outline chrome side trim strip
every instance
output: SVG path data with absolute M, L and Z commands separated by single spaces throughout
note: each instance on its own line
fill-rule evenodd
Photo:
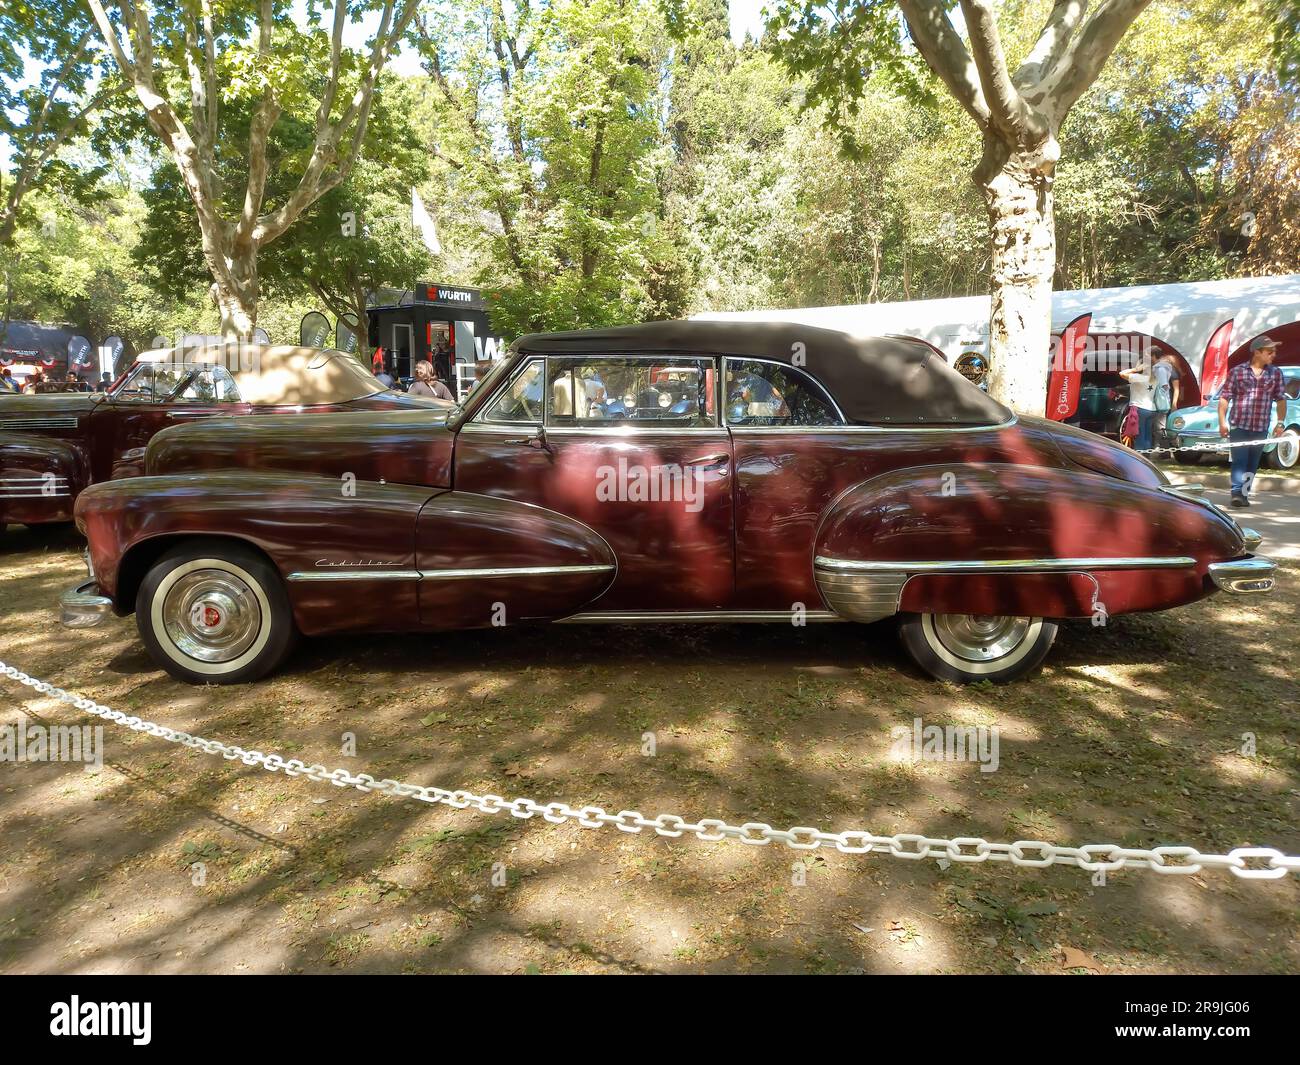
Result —
M 291 572 L 287 579 L 294 582 L 375 581 L 412 581 L 429 580 L 491 578 L 607 572 L 615 570 L 614 564 L 594 565 L 540 566 L 536 567 L 502 567 L 432 570 L 370 568 L 364 567 L 298 571 Z
M 438 579 L 488 578 L 609 572 L 615 569 L 614 564 L 598 564 L 594 565 L 571 565 L 524 567 L 480 568 L 420 571 L 420 577 L 427 580 Z
M 694 426 L 690 425 L 670 426 L 636 426 L 630 423 L 622 423 L 614 425 L 572 426 L 546 426 L 546 436 L 610 436 L 615 437 L 696 435 L 711 434 L 717 439 L 725 442 L 728 438 L 726 429 L 715 424 Z
M 824 556 L 816 556 L 816 568 L 830 572 L 901 573 L 908 574 L 927 572 L 1045 572 L 1100 569 L 1130 569 L 1183 568 L 1195 565 L 1196 560 L 1188 556 L 975 560 L 873 561 L 837 559 Z
M 731 433 L 744 435 L 803 434 L 822 435 L 845 434 L 869 434 L 873 435 L 915 433 L 970 433 L 1000 430 L 1014 426 L 1018 419 L 1013 417 L 1005 422 L 993 424 L 942 426 L 872 426 L 854 425 L 832 426 L 785 426 L 757 427 L 729 426 Z
M 294 582 L 323 582 L 368 580 L 383 581 L 418 581 L 422 575 L 417 570 L 356 568 L 352 569 L 295 571 L 288 574 L 287 580 Z
M 49 481 L 55 483 L 66 483 L 67 479 L 66 475 L 59 475 L 55 474 L 47 478 L 46 475 L 42 475 L 26 477 L 0 477 L 0 486 L 8 485 L 29 484 L 43 484 Z
M 51 416 L 47 417 L 17 418 L 6 419 L 0 424 L 0 428 L 7 430 L 63 429 L 74 429 L 78 427 L 79 421 L 76 416 Z
M 580 613 L 559 620 L 563 623 L 588 624 L 609 623 L 613 624 L 626 623 L 740 623 L 781 622 L 789 624 L 794 615 L 791 610 L 775 611 L 718 611 L 612 611 Z M 829 611 L 807 610 L 802 617 L 806 622 L 838 622 L 844 619 Z

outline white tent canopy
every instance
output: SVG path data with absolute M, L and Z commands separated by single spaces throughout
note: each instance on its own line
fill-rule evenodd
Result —
M 1199 377 L 1205 349 L 1216 328 L 1233 318 L 1233 349 L 1268 330 L 1300 320 L 1300 275 L 1059 292 L 1053 294 L 1053 331 L 1058 333 L 1081 314 L 1092 313 L 1091 334 L 1136 333 L 1148 334 L 1178 350 Z M 964 352 L 988 353 L 989 297 L 980 296 L 896 303 L 739 312 L 704 312 L 694 317 L 705 319 L 791 322 L 835 329 L 857 336 L 904 335 L 924 339 L 943 352 L 951 364 Z

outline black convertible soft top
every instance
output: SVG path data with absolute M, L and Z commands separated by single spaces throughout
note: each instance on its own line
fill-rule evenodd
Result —
M 858 338 L 838 331 L 790 323 L 737 321 L 664 321 L 645 324 L 523 336 L 513 346 L 517 351 L 542 355 L 617 355 L 646 354 L 747 356 L 788 364 L 807 371 L 826 388 L 851 423 L 866 425 L 995 425 L 1011 419 L 1011 412 L 947 365 L 942 356 L 922 341 L 899 337 Z

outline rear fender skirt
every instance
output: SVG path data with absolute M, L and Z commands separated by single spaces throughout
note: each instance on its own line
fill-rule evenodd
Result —
M 899 606 L 902 611 L 924 613 L 1004 615 L 1058 618 L 1093 616 L 1097 609 L 1099 583 L 1092 574 L 1077 572 L 1056 573 L 983 574 L 918 574 L 909 577 L 903 587 Z
M 1243 536 L 1232 522 L 1194 500 L 1099 474 L 1020 465 L 954 463 L 893 471 L 849 489 L 833 505 L 818 531 L 813 572 L 829 609 L 855 620 L 876 620 L 901 610 L 942 613 L 1010 613 L 1049 617 L 1077 617 L 1169 608 L 1207 595 L 1209 563 L 1241 556 Z
M 227 537 L 248 543 L 265 552 L 284 578 L 297 624 L 308 635 L 355 630 L 394 631 L 418 627 L 418 599 L 414 552 L 415 531 L 420 508 L 439 491 L 429 487 L 243 471 L 136 477 L 94 485 L 80 496 L 75 512 L 90 541 L 91 559 L 102 591 L 113 599 L 118 612 L 130 612 L 142 565 L 182 537 Z M 337 579 L 300 579 L 306 573 Z
M 89 478 L 89 468 L 84 451 L 76 443 L 38 435 L 0 431 L 0 523 L 24 523 L 29 524 L 72 521 L 74 498 L 85 486 Z

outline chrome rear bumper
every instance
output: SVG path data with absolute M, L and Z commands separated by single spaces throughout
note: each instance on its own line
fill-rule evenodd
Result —
M 60 621 L 63 626 L 71 628 L 84 628 L 100 626 L 113 617 L 113 604 L 111 599 L 99 594 L 98 584 L 91 579 L 64 593 L 60 598 Z
M 1218 589 L 1235 594 L 1261 594 L 1273 590 L 1276 565 L 1272 560 L 1259 556 L 1251 556 L 1246 558 L 1211 564 L 1208 568 L 1209 576 Z

